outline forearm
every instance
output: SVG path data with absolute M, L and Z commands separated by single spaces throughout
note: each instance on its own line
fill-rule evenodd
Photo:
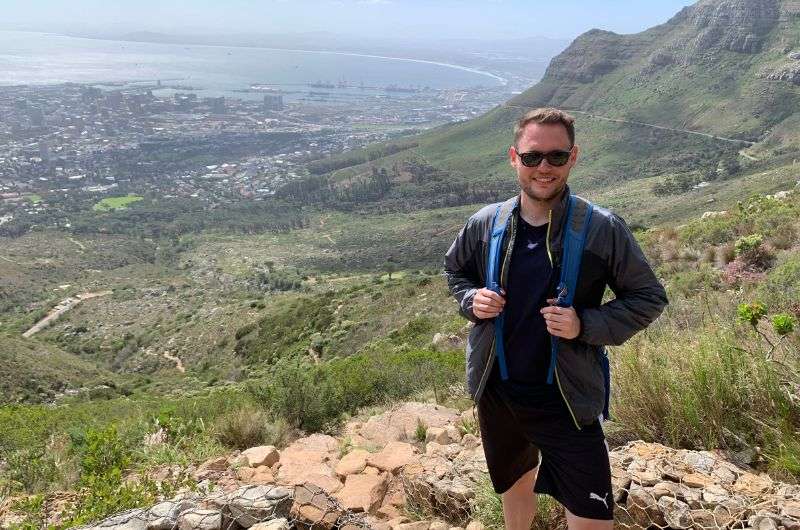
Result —
M 667 304 L 666 294 L 660 283 L 650 287 L 633 292 L 625 293 L 599 307 L 593 308 L 584 308 L 577 311 L 580 319 L 581 329 L 577 339 L 593 345 L 621 345 L 638 332 L 645 328 L 659 316 Z

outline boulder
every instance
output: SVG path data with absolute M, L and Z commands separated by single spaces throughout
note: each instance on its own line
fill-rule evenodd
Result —
M 291 490 L 280 486 L 254 485 L 243 487 L 225 495 L 224 500 L 224 510 L 225 515 L 247 529 L 254 524 L 276 518 L 287 516 L 292 505 L 293 499 L 293 494 Z
M 294 494 L 294 501 L 291 507 L 290 514 L 292 519 L 297 521 L 302 527 L 329 530 L 334 526 L 344 511 L 337 501 L 321 488 L 313 484 L 306 483 L 295 487 Z
M 176 527 L 179 515 L 183 512 L 196 508 L 197 504 L 195 500 L 187 499 L 182 500 L 175 500 L 162 502 L 150 508 L 147 515 L 149 522 L 147 526 L 147 530 L 172 530 Z
M 249 528 L 252 530 L 290 530 L 291 526 L 286 518 L 276 518 L 278 519 L 273 519 L 266 522 L 256 524 Z
M 275 482 L 274 476 L 271 470 L 266 466 L 261 466 L 257 468 L 247 467 L 242 467 L 237 470 L 237 477 L 243 482 L 250 484 L 271 484 Z
M 222 523 L 222 515 L 219 511 L 213 510 L 207 510 L 194 509 L 182 512 L 178 518 L 178 530 L 217 530 L 221 529 Z
M 429 530 L 430 526 L 430 521 L 415 521 L 413 522 L 409 522 L 400 524 L 396 526 L 396 530 Z
M 339 445 L 335 438 L 325 435 L 315 434 L 308 437 L 299 439 L 282 451 L 281 450 L 278 471 L 276 478 L 277 483 L 292 486 L 302 484 L 312 476 L 324 476 L 336 479 L 333 468 L 338 462 Z
M 422 423 L 426 428 L 433 427 L 444 427 L 449 424 L 454 424 L 459 416 L 459 412 L 457 410 L 433 404 L 425 403 L 409 402 L 394 408 L 380 415 L 373 416 L 359 428 L 361 436 L 382 446 L 392 441 L 410 440 L 414 439 L 418 425 Z
M 371 454 L 367 451 L 362 449 L 355 449 L 344 456 L 337 464 L 335 470 L 336 474 L 341 477 L 345 477 L 348 475 L 361 473 L 365 468 L 367 464 L 367 457 Z
M 388 485 L 388 474 L 374 475 L 360 474 L 358 475 L 348 475 L 343 488 L 334 495 L 341 503 L 345 509 L 357 512 L 366 512 L 375 513 L 382 504 Z
M 240 462 L 245 464 L 250 467 L 255 468 L 262 466 L 270 467 L 280 460 L 280 455 L 276 448 L 268 445 L 269 446 L 260 446 L 250 448 L 242 452 L 239 458 Z
M 395 473 L 401 468 L 418 460 L 415 449 L 412 445 L 402 442 L 390 442 L 379 453 L 367 455 L 367 463 L 383 471 Z

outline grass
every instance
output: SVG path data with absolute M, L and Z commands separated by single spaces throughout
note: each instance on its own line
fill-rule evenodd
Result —
M 144 197 L 132 194 L 126 196 L 106 197 L 93 206 L 93 210 L 99 212 L 105 212 L 120 209 L 125 209 L 130 204 L 144 199 Z

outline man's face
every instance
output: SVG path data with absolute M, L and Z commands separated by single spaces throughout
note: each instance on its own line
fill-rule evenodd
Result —
M 521 190 L 530 198 L 537 201 L 549 201 L 559 196 L 564 189 L 571 169 L 576 163 L 578 152 L 578 146 L 572 146 L 569 162 L 562 166 L 553 166 L 544 158 L 537 167 L 525 167 L 517 154 L 533 151 L 544 153 L 560 150 L 570 150 L 570 140 L 565 127 L 561 123 L 549 124 L 530 123 L 525 128 L 516 146 L 510 147 L 509 152 L 510 163 L 516 170 Z

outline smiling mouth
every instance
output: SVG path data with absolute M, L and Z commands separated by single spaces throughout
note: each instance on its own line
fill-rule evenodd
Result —
M 554 177 L 546 177 L 542 176 L 544 177 L 537 177 L 533 178 L 534 181 L 538 183 L 544 184 L 548 184 L 553 182 L 557 179 Z

